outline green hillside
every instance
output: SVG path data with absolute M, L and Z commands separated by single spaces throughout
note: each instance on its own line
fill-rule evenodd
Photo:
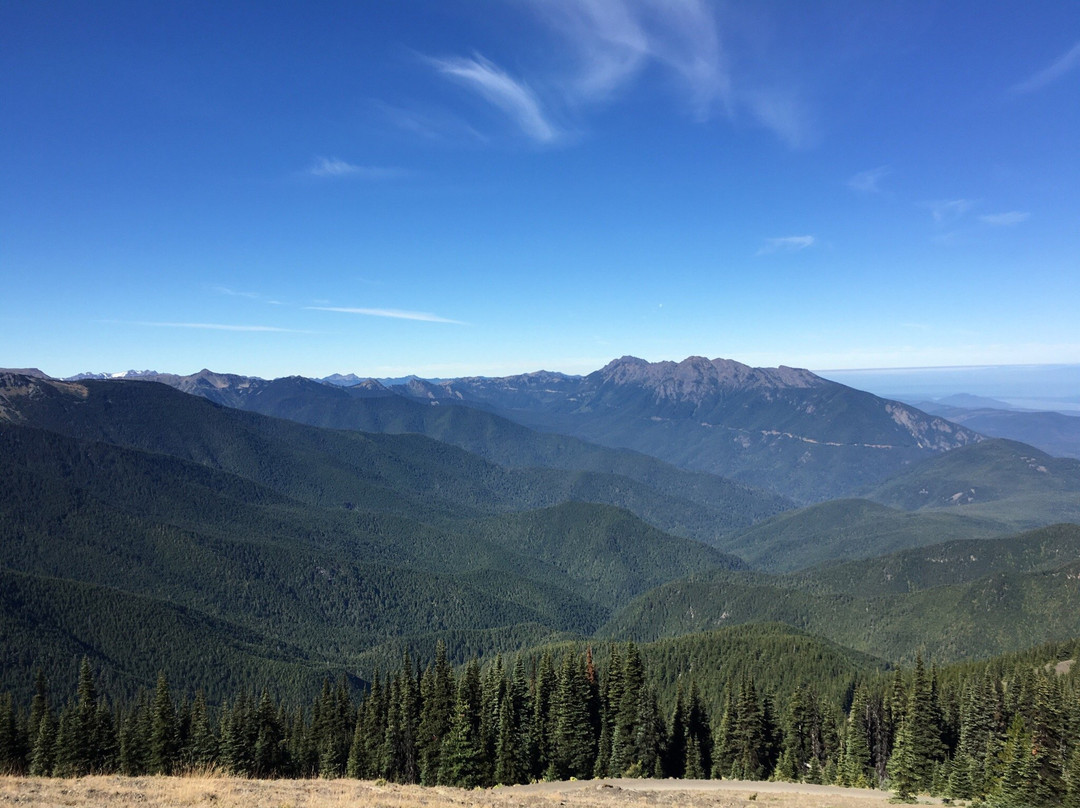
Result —
M 160 376 L 160 380 L 186 392 L 232 407 L 318 427 L 393 434 L 418 433 L 458 447 L 508 469 L 557 469 L 577 473 L 557 483 L 558 475 L 548 474 L 537 488 L 555 484 L 578 498 L 623 507 L 663 530 L 713 544 L 721 535 L 793 506 L 782 497 L 709 474 L 686 471 L 639 452 L 607 448 L 564 435 L 538 432 L 487 411 L 448 402 L 429 403 L 416 401 L 384 389 L 374 396 L 365 387 L 343 388 L 297 377 L 266 381 L 204 372 L 188 377 Z
M 299 648 L 185 607 L 105 587 L 61 579 L 36 576 L 0 569 L 0 692 L 10 691 L 26 698 L 30 693 L 26 672 L 41 669 L 52 682 L 74 681 L 81 660 L 85 655 L 101 673 L 102 687 L 114 697 L 129 698 L 153 681 L 163 669 L 189 693 L 201 688 L 215 702 L 242 690 L 259 691 L 265 689 L 279 697 L 296 698 L 316 691 L 324 677 L 349 676 L 355 688 L 364 683 L 348 674 L 341 662 L 313 659 Z
M 0 568 L 39 580 L 77 582 L 90 586 L 97 600 L 138 596 L 159 605 L 147 610 L 143 636 L 174 631 L 155 622 L 176 607 L 206 625 L 231 626 L 280 647 L 297 649 L 297 665 L 311 658 L 365 674 L 371 649 L 407 635 L 419 642 L 493 631 L 511 649 L 554 635 L 589 635 L 619 606 L 659 582 L 697 570 L 741 563 L 701 544 L 661 533 L 623 510 L 573 501 L 542 511 L 480 517 L 478 504 L 455 505 L 455 496 L 487 503 L 486 512 L 504 510 L 515 500 L 483 486 L 508 480 L 497 467 L 419 436 L 375 436 L 323 431 L 232 411 L 162 388 L 172 397 L 210 413 L 206 420 L 217 432 L 196 432 L 192 443 L 226 460 L 213 466 L 177 457 L 0 422 Z M 74 619 L 62 629 L 53 610 L 43 609 L 39 620 L 5 600 L 3 619 L 21 629 L 19 664 L 57 666 L 57 660 L 88 652 L 119 680 L 133 674 L 110 667 L 114 658 L 100 636 Z M 281 463 L 295 456 L 318 471 L 321 457 L 330 456 L 323 481 L 366 493 L 347 506 L 317 489 L 320 477 L 298 486 L 296 475 L 267 464 L 243 462 L 250 448 L 244 441 L 266 441 Z M 245 657 L 221 653 L 227 681 L 246 681 Z M 425 500 L 429 485 L 439 486 L 460 465 L 476 474 Z M 305 430 L 304 441 L 273 443 L 274 428 Z M 465 657 L 474 647 L 464 642 L 454 652 Z M 25 646 L 35 636 L 43 637 L 40 646 Z M 179 647 L 201 647 L 194 638 Z
M 869 498 L 886 505 L 907 510 L 941 510 L 1005 522 L 1017 530 L 1060 522 L 1080 522 L 1080 460 L 1052 457 L 1028 445 L 996 438 L 938 456 L 915 466 L 871 491 Z
M 786 507 L 784 501 L 717 478 L 680 472 L 644 458 L 612 464 L 602 459 L 612 450 L 596 450 L 593 465 L 626 465 L 643 477 L 661 481 L 659 486 L 608 472 L 502 467 L 461 449 L 417 434 L 380 434 L 318 428 L 221 406 L 160 384 L 142 381 L 107 381 L 72 384 L 9 376 L 7 386 L 0 389 L 0 416 L 6 411 L 9 420 L 68 435 L 176 457 L 233 473 L 295 499 L 321 506 L 353 507 L 415 516 L 478 515 L 550 506 L 573 499 L 624 507 L 664 530 L 713 542 L 723 533 Z M 347 403 L 360 401 L 335 388 L 308 382 Z M 517 441 L 543 441 L 532 432 Z
M 783 513 L 727 537 L 717 545 L 726 551 L 739 556 L 755 567 L 772 572 L 788 572 L 831 561 L 868 558 L 908 548 L 936 544 L 948 539 L 981 538 L 1010 533 L 1010 525 L 990 519 L 951 513 L 906 512 L 863 499 L 845 499 L 826 502 Z
M 956 543 L 913 550 L 885 559 L 875 559 L 784 576 L 718 570 L 669 582 L 633 601 L 599 631 L 599 636 L 646 641 L 744 623 L 780 622 L 829 639 L 847 647 L 890 660 L 909 660 L 921 649 L 944 661 L 979 657 L 1016 650 L 1034 643 L 1080 636 L 1080 526 L 1064 525 L 1001 539 Z
M 1052 571 L 1080 559 L 1080 525 L 1061 524 L 996 539 L 951 541 L 927 547 L 910 549 L 876 558 L 825 565 L 788 576 L 788 580 L 801 588 L 867 597 L 885 594 L 900 594 L 944 586 L 971 583 L 991 575 L 1010 572 L 1025 573 Z

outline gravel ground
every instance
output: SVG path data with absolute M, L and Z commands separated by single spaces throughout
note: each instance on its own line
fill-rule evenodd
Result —
M 250 780 L 226 777 L 136 777 L 102 776 L 71 779 L 0 777 L 0 807 L 53 808 L 72 806 L 79 808 L 125 808 L 183 808 L 187 806 L 222 808 L 343 808 L 354 806 L 366 808 L 534 808 L 635 808 L 639 806 L 685 806 L 689 808 L 755 808 L 764 804 L 774 808 L 878 808 L 890 798 L 890 792 L 788 783 L 728 781 L 621 780 L 557 782 L 469 791 L 444 787 L 432 788 L 343 780 Z

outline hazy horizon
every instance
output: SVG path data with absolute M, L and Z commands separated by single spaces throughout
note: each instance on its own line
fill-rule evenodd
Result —
M 961 394 L 997 399 L 1016 408 L 1059 411 L 1069 413 L 1080 412 L 1080 364 L 1048 364 L 1044 365 L 995 365 L 883 368 L 809 369 L 822 377 L 887 398 L 899 399 L 912 403 L 935 400 Z M 165 367 L 116 369 L 85 369 L 77 373 L 55 374 L 45 368 L 35 367 L 53 378 L 70 378 L 83 373 L 101 373 L 113 375 L 150 370 L 161 373 L 194 374 L 204 369 L 185 370 Z M 355 369 L 342 369 L 330 374 L 285 374 L 321 378 L 338 374 L 345 376 L 352 374 L 361 379 L 373 378 L 382 381 L 413 377 L 437 381 L 448 377 L 426 376 L 414 373 L 405 373 L 388 376 L 366 374 Z M 239 369 L 205 368 L 213 372 L 244 376 L 258 376 Z M 533 369 L 523 372 L 566 372 L 554 367 Z M 687 357 L 681 357 L 663 361 L 679 362 Z M 585 372 L 599 370 L 605 362 Z M 465 373 L 460 376 L 489 375 Z M 737 357 L 719 357 L 739 361 Z

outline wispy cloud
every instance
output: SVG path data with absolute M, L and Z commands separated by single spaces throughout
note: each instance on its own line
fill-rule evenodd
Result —
M 465 140 L 485 142 L 489 139 L 477 130 L 456 116 L 440 110 L 422 110 L 411 109 L 374 100 L 371 105 L 377 113 L 399 129 L 429 140 Z
M 442 317 L 431 313 L 392 309 L 322 306 L 309 306 L 305 309 L 312 310 L 334 312 L 407 320 L 462 325 L 466 324 L 460 321 Z
M 847 186 L 852 190 L 861 193 L 882 193 L 881 182 L 885 177 L 891 173 L 891 168 L 886 165 L 860 172 L 852 176 L 847 182 Z
M 1019 211 L 1011 211 L 995 214 L 988 214 L 979 216 L 979 220 L 984 223 L 992 226 L 1001 227 L 1015 226 L 1029 219 L 1031 215 L 1029 212 Z
M 569 92 L 579 100 L 606 100 L 626 87 L 649 64 L 659 65 L 674 77 L 681 90 L 688 96 L 694 115 L 700 119 L 708 118 L 717 102 L 728 105 L 731 87 L 711 6 L 701 0 L 686 0 L 676 3 L 639 0 L 545 0 L 532 4 L 542 18 L 572 47 L 576 57 L 576 74 L 569 79 Z
M 272 305 L 285 305 L 280 301 L 268 298 L 261 294 L 256 292 L 238 290 L 222 285 L 214 285 L 209 287 L 212 292 L 221 295 L 244 298 Z
M 474 58 L 435 59 L 431 60 L 440 73 L 456 81 L 475 92 L 507 116 L 530 138 L 541 143 L 551 143 L 559 137 L 560 131 L 549 119 L 538 97 L 528 85 L 514 78 L 478 53 Z
M 314 333 L 308 331 L 261 325 L 242 325 L 211 323 L 174 322 L 129 321 L 124 324 L 140 326 L 168 328 L 177 328 L 239 332 L 301 333 Z
M 1027 79 L 1014 85 L 1011 89 L 1013 93 L 1022 94 L 1029 93 L 1040 89 L 1064 76 L 1070 72 L 1080 67 L 1080 40 L 1067 51 L 1046 68 L 1036 73 Z
M 792 236 L 767 239 L 764 244 L 756 253 L 756 255 L 764 255 L 782 252 L 798 252 L 813 246 L 816 242 L 815 236 L 810 235 Z
M 398 178 L 407 175 L 407 171 L 393 167 L 365 166 L 353 164 L 337 158 L 317 157 L 304 172 L 307 176 L 322 178 L 351 178 L 377 180 Z
M 960 198 L 949 200 L 936 200 L 925 204 L 930 210 L 935 222 L 939 224 L 944 224 L 955 221 L 963 217 L 976 204 L 974 200 Z
M 629 93 L 644 73 L 666 80 L 669 90 L 683 101 L 690 115 L 700 123 L 721 115 L 732 121 L 742 117 L 771 131 L 792 148 L 804 148 L 816 142 L 819 131 L 799 82 L 802 77 L 787 75 L 770 59 L 767 70 L 761 67 L 765 60 L 739 53 L 729 58 L 717 19 L 719 5 L 703 0 L 533 0 L 519 5 L 528 7 L 555 38 L 550 52 L 558 57 L 526 68 L 527 76 L 512 73 L 483 56 L 424 59 L 441 74 L 466 86 L 504 114 L 526 135 L 538 143 L 567 142 L 576 125 L 566 123 L 597 105 L 612 102 Z M 430 131 L 415 118 L 397 115 L 399 125 Z M 736 36 L 730 37 L 736 45 L 746 45 Z

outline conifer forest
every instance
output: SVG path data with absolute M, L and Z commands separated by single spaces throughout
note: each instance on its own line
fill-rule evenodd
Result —
M 721 694 L 703 692 L 692 676 L 678 676 L 674 693 L 660 693 L 636 644 L 612 644 L 599 662 L 589 649 L 548 650 L 530 661 L 521 654 L 508 665 L 500 655 L 483 667 L 474 659 L 455 671 L 441 646 L 424 670 L 406 654 L 397 670 L 377 678 L 356 699 L 344 681 L 327 681 L 311 704 L 288 704 L 265 693 L 239 693 L 220 705 L 209 705 L 200 691 L 190 698 L 174 693 L 163 674 L 154 690 L 123 704 L 100 695 L 91 664 L 84 659 L 73 695 L 53 691 L 39 672 L 30 704 L 17 704 L 9 692 L 0 701 L 0 767 L 5 773 L 61 777 L 106 773 L 133 775 L 215 770 L 252 778 L 357 778 L 469 788 L 536 781 L 620 777 L 768 779 L 892 789 L 901 800 L 921 792 L 1001 806 L 1080 806 L 1080 691 L 1075 677 L 1020 657 L 939 669 L 918 658 L 911 669 L 891 671 L 853 685 L 841 701 L 805 686 L 785 694 L 766 692 L 748 677 L 726 683 Z

